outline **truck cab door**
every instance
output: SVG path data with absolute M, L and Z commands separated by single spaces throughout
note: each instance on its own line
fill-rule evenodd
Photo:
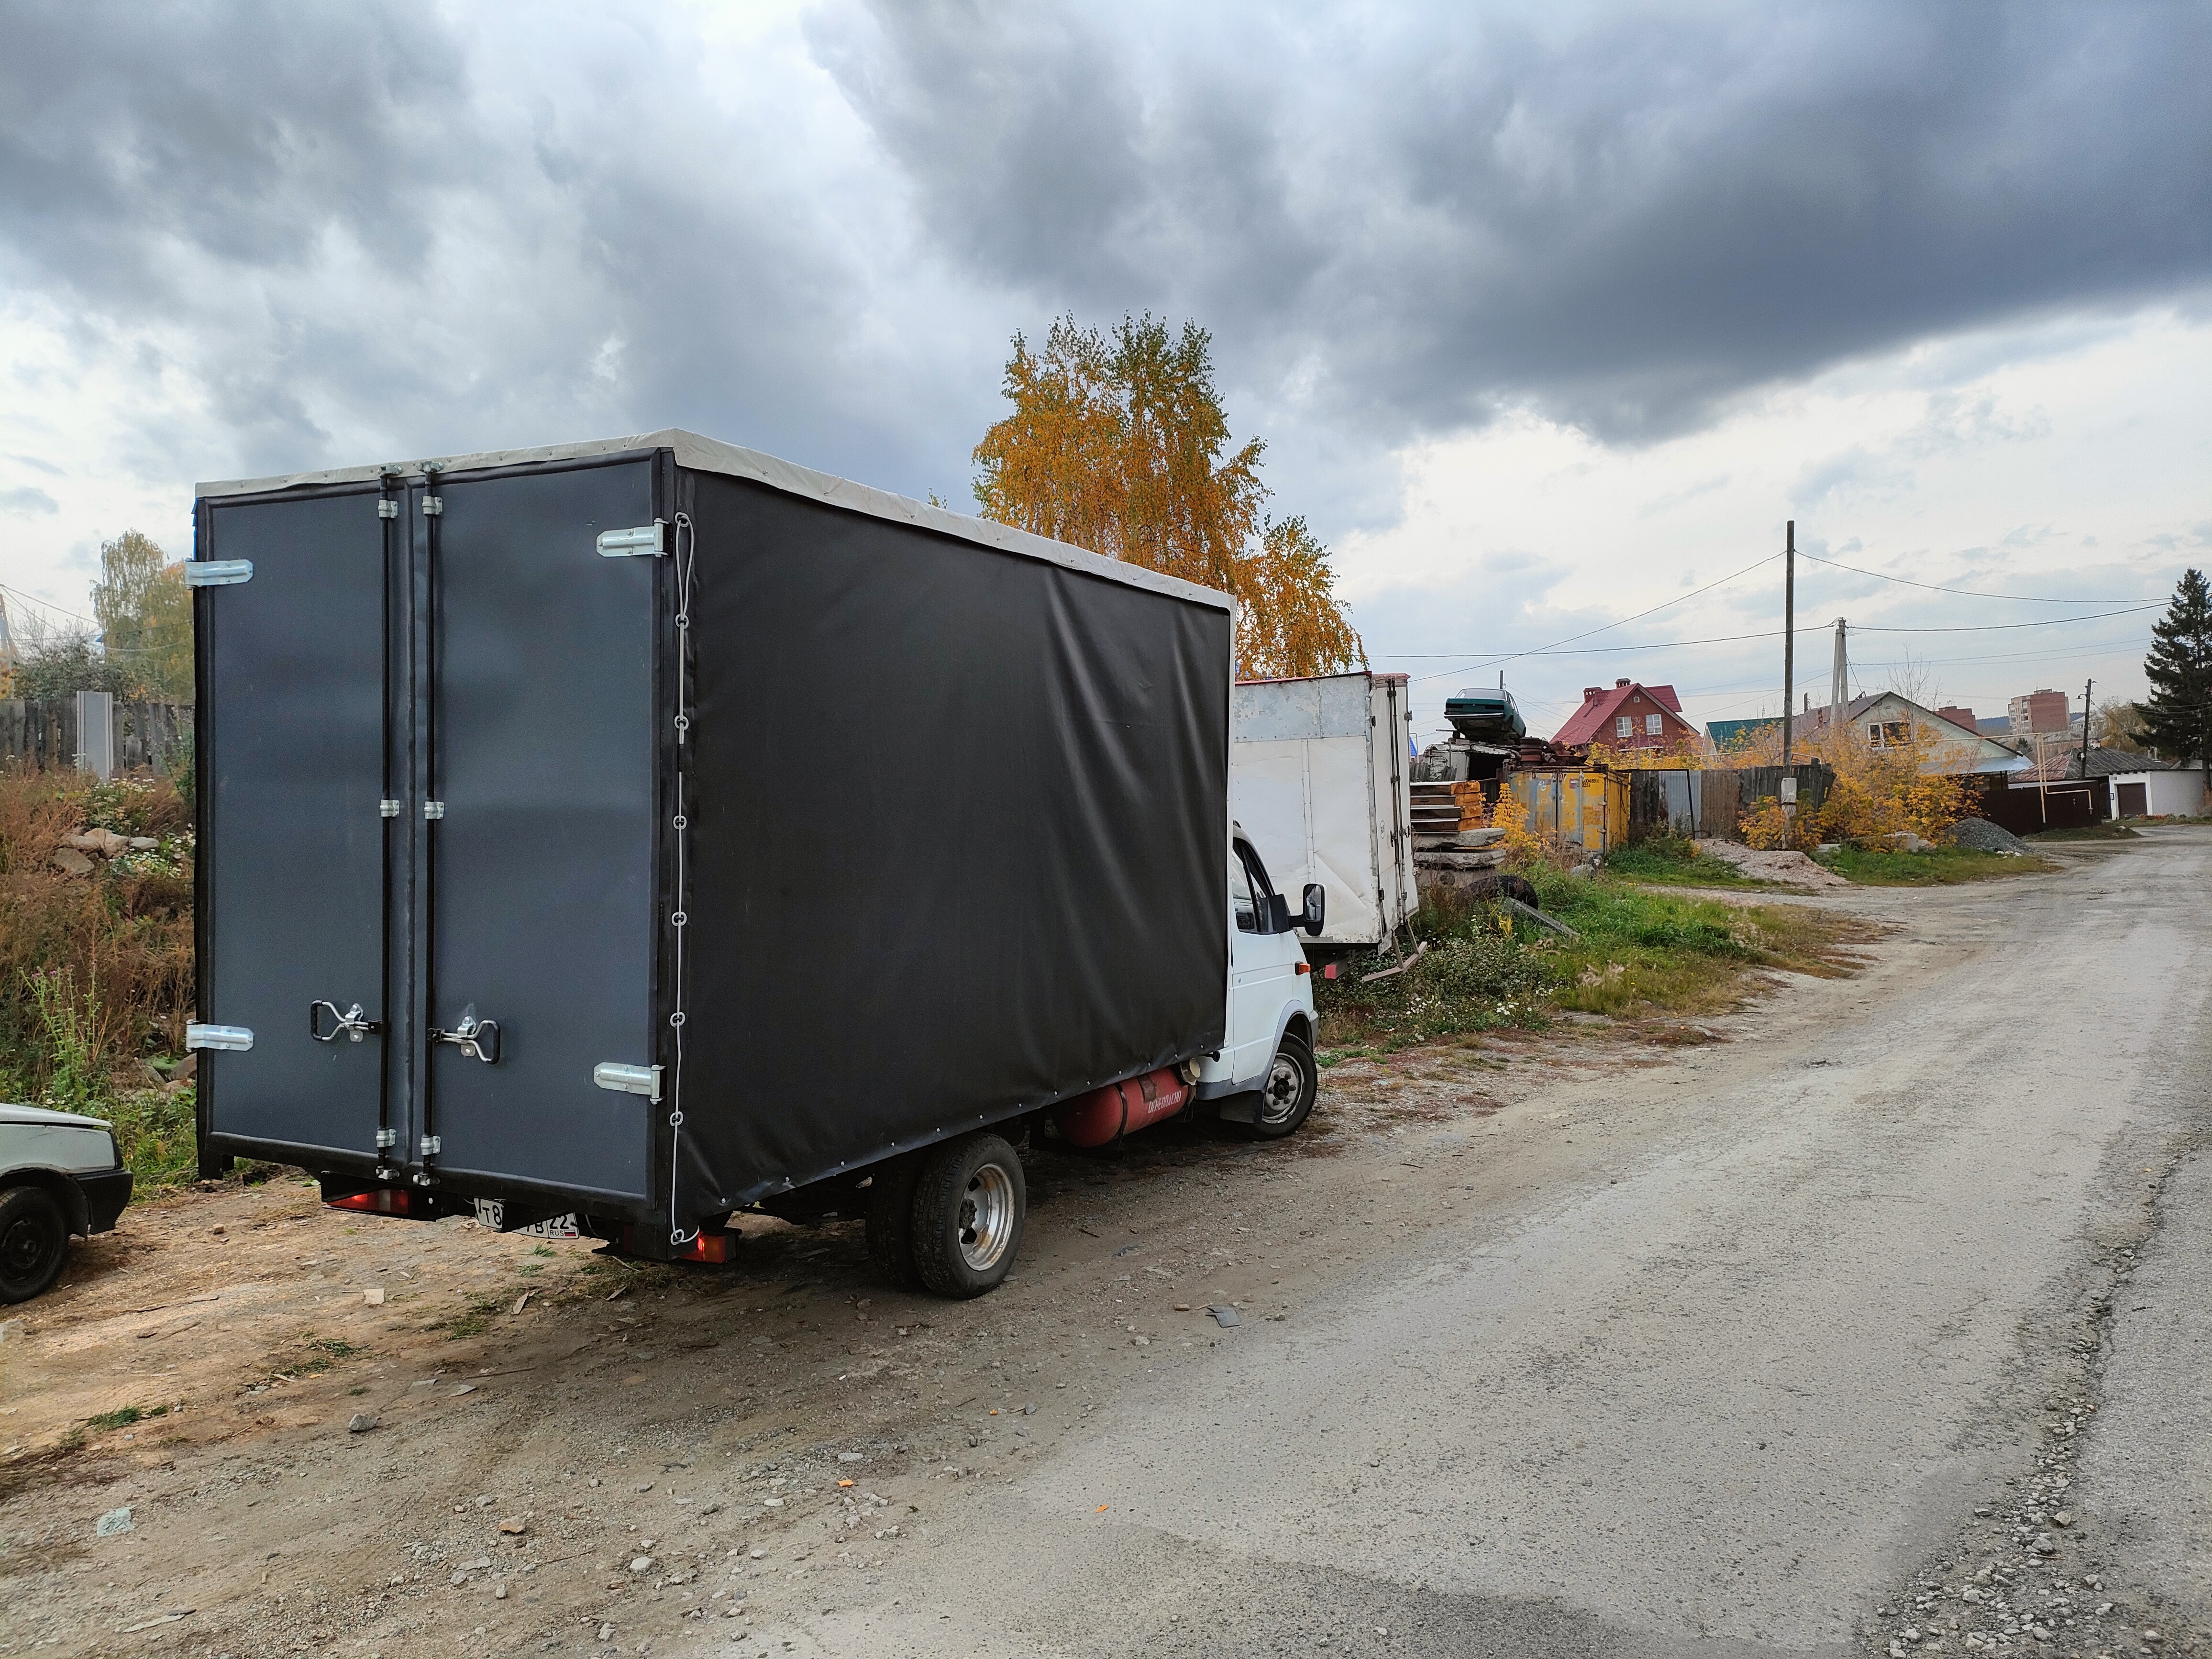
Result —
M 1231 949 L 1231 996 L 1229 1059 L 1237 1088 L 1256 1087 L 1272 1060 L 1283 1009 L 1297 995 L 1296 974 L 1304 956 L 1294 933 L 1266 933 L 1267 902 L 1273 892 L 1263 865 L 1248 842 L 1235 842 L 1228 861 L 1232 915 Z

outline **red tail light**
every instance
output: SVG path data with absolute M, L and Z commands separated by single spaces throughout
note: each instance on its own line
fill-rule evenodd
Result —
M 678 1254 L 678 1259 L 714 1264 L 726 1264 L 732 1258 L 732 1235 L 726 1232 L 702 1232 L 691 1243 Z
M 673 1249 L 665 1260 L 720 1265 L 727 1263 L 732 1260 L 738 1235 L 728 1231 L 702 1231 L 689 1245 Z M 626 1255 L 635 1255 L 637 1229 L 625 1224 L 621 1231 L 619 1249 Z
M 325 1198 L 326 1207 L 358 1212 L 408 1217 L 414 1213 L 414 1190 L 404 1188 L 379 1188 L 340 1197 Z

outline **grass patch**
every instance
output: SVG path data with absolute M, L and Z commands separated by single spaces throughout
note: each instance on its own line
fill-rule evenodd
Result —
M 465 1309 L 434 1323 L 426 1328 L 444 1331 L 448 1340 L 458 1340 L 482 1334 L 502 1309 L 502 1297 L 477 1293 L 470 1296 Z
M 1696 843 L 1686 837 L 1654 836 L 1623 848 L 1607 856 L 1605 866 L 1609 874 L 1642 884 L 1726 888 L 1772 889 L 1777 884 L 1749 878 L 1735 865 L 1697 852 Z
M 2030 834 L 2021 838 L 2032 842 L 2093 842 L 2142 839 L 2136 830 L 2123 823 L 2107 823 L 2095 825 L 2046 830 Z
M 1919 852 L 1869 849 L 1845 845 L 1817 859 L 1823 866 L 1857 884 L 1867 885 L 1916 886 L 1961 884 L 2050 872 L 2057 866 L 2032 855 L 2011 855 L 1953 847 Z
M 1366 985 L 1359 976 L 1390 964 L 1382 957 L 1355 959 L 1344 977 L 1316 984 L 1316 1006 L 1331 1042 L 1325 1064 L 1401 1046 L 1506 1027 L 1541 1028 L 1560 1009 L 1616 1017 L 1717 1012 L 1740 1005 L 1746 974 L 1773 967 L 1826 977 L 1841 976 L 1855 964 L 1845 946 L 1865 936 L 1863 925 L 1833 913 L 1789 906 L 1747 907 L 1651 890 L 1613 873 L 1583 878 L 1541 869 L 1529 872 L 1546 912 L 1574 927 L 1581 937 L 1570 940 L 1446 890 L 1426 899 L 1413 927 L 1431 948 L 1404 973 Z
M 1647 1012 L 1678 1014 L 1717 1013 L 1739 1006 L 1745 975 L 1755 969 L 1778 968 L 1821 977 L 1838 977 L 1850 970 L 1854 960 L 1844 947 L 1863 934 L 1861 925 L 1832 913 L 1791 906 L 1742 906 L 1650 891 L 1608 877 L 1591 879 L 1540 871 L 1534 877 L 1545 910 L 1577 929 L 1583 937 L 1547 947 L 1558 975 L 1553 1000 L 1561 1008 L 1619 1018 Z
M 307 1335 L 300 1340 L 308 1352 L 303 1358 L 277 1370 L 276 1375 L 289 1377 L 319 1375 L 329 1371 L 339 1361 L 356 1356 L 363 1351 L 361 1347 L 338 1338 Z
M 118 1429 L 144 1420 L 161 1418 L 167 1414 L 170 1407 L 165 1404 L 149 1407 L 125 1407 L 115 1411 L 95 1415 L 86 1420 L 89 1427 L 104 1431 Z

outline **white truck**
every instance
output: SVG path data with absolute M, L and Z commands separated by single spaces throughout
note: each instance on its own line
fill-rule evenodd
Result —
M 0 1304 L 22 1302 L 48 1289 L 63 1268 L 70 1235 L 88 1236 L 111 1230 L 131 1194 L 133 1175 L 121 1164 L 110 1125 L 85 1116 L 9 1103 L 0 1103 Z
M 1291 890 L 1317 884 L 1326 896 L 1327 924 L 1314 942 L 1323 950 L 1376 949 L 1418 908 L 1410 788 L 1410 713 L 1407 676 L 1359 672 L 1318 677 L 1239 682 L 1231 701 L 1231 793 L 1236 818 L 1261 857 Z

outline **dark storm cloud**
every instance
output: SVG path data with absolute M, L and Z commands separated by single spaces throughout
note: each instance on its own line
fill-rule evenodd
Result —
M 103 424 L 97 441 L 142 477 L 223 476 L 366 459 L 363 433 L 398 457 L 683 422 L 906 490 L 958 489 L 994 399 L 1005 336 L 1071 307 L 1094 322 L 1146 307 L 1214 327 L 1238 431 L 1267 433 L 1280 503 L 1335 532 L 1395 510 L 1389 448 L 1524 401 L 1617 438 L 1680 428 L 1733 391 L 1900 342 L 2041 310 L 2115 307 L 2202 288 L 2212 254 L 2212 116 L 2191 77 L 2212 54 L 2212 15 L 2197 8 L 1888 5 L 1646 11 L 881 4 L 833 0 L 804 30 L 814 63 L 760 58 L 735 86 L 676 11 L 541 4 L 507 10 L 377 0 L 343 6 L 21 3 L 0 55 L 0 276 L 10 302 L 64 334 L 82 372 L 159 392 Z
M 872 475 L 911 471 L 915 443 L 888 411 L 910 406 L 900 354 L 857 362 L 850 334 L 869 307 L 831 204 L 808 198 L 787 135 L 744 127 L 702 79 L 696 42 L 649 15 L 545 9 L 456 14 L 412 0 L 342 6 L 15 6 L 0 69 L 0 271 L 17 295 L 46 300 L 82 356 L 152 388 L 166 376 L 188 381 L 209 418 L 185 430 L 162 398 L 102 435 L 143 477 L 228 476 L 383 458 L 353 452 L 373 432 L 398 457 L 572 438 L 678 422 Z
M 1501 402 L 1526 399 L 1615 437 L 1676 429 L 1736 389 L 1922 337 L 2051 308 L 2121 306 L 2200 288 L 2212 266 L 2212 105 L 2201 96 L 2201 67 L 2212 58 L 2212 14 L 2196 7 L 1912 3 L 1527 12 L 1457 6 L 1346 15 L 1151 11 L 1085 25 L 1036 8 L 879 2 L 871 20 L 840 12 L 816 27 L 817 51 L 913 179 L 935 237 L 981 276 L 1090 313 L 1149 307 L 1199 313 L 1248 377 L 1312 374 L 1317 402 L 1340 422 L 1401 434 L 1478 422 Z
M 428 4 L 398 0 L 380 6 L 306 8 L 258 4 L 177 7 L 29 3 L 9 8 L 7 50 L 0 60 L 0 209 L 6 228 L 5 258 L 21 279 L 58 281 L 96 302 L 123 306 L 173 301 L 182 270 L 164 251 L 188 246 L 221 260 L 256 267 L 303 262 L 328 228 L 342 226 L 385 262 L 403 265 L 421 257 L 428 202 L 414 182 L 467 156 L 453 148 L 469 96 L 459 46 Z

